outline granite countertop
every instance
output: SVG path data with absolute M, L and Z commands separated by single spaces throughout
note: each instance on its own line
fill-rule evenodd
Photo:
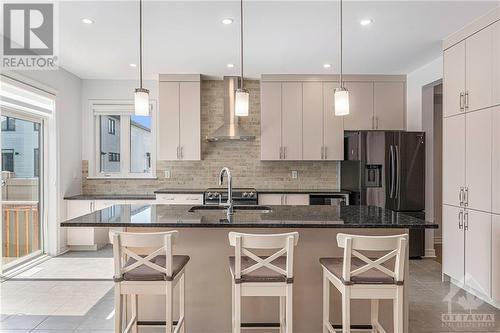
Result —
M 235 210 L 232 221 L 228 221 L 224 210 L 205 210 L 194 212 L 189 211 L 192 206 L 168 205 L 117 205 L 60 223 L 62 227 L 139 227 L 194 228 L 347 228 L 406 228 L 410 229 L 437 228 L 437 224 L 429 223 L 423 220 L 382 208 L 371 206 L 269 206 L 272 211 L 267 213 L 248 210 Z
M 287 194 L 347 194 L 351 193 L 350 191 L 342 190 L 316 189 L 259 189 L 256 191 L 260 194 L 282 194 L 280 193 Z
M 160 189 L 153 192 L 156 194 L 203 194 L 206 190 L 206 188 L 202 189 L 186 188 L 188 189 L 176 188 L 178 189 L 172 188 L 170 189 Z
M 64 200 L 155 200 L 156 196 L 153 194 L 136 194 L 138 195 L 130 194 L 82 194 L 78 195 L 64 197 Z

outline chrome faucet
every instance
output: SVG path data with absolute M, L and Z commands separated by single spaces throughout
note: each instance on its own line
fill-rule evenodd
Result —
M 225 167 L 223 167 L 220 172 L 219 177 L 219 186 L 223 185 L 224 175 L 225 173 L 227 176 L 227 184 L 228 188 L 227 190 L 228 194 L 228 198 L 226 203 L 222 203 L 221 200 L 221 196 L 219 196 L 219 205 L 226 208 L 228 218 L 229 220 L 231 215 L 232 216 L 234 211 L 233 206 L 234 206 L 233 202 L 232 189 L 232 177 L 229 168 Z

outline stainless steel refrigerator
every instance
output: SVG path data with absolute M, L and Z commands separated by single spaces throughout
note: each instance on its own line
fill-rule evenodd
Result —
M 350 204 L 379 206 L 424 219 L 425 215 L 425 132 L 387 131 L 345 131 L 345 159 L 341 164 L 341 174 L 342 188 L 351 191 Z M 422 257 L 425 253 L 425 234 L 423 230 L 412 230 L 410 234 L 410 257 Z

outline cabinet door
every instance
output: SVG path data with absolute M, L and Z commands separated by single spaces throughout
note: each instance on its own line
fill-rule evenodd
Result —
M 495 213 L 500 214 L 500 152 L 500 106 L 491 109 L 492 117 L 492 158 L 492 171 L 491 178 L 492 176 L 491 190 L 492 196 L 491 200 L 492 204 L 492 212 Z
M 179 104 L 180 116 L 179 124 L 180 130 L 180 159 L 185 160 L 201 160 L 201 154 L 200 109 L 200 82 L 179 82 L 180 90 L 180 106 Z
M 492 106 L 492 84 L 493 54 L 493 27 L 489 26 L 473 35 L 466 40 L 466 90 L 468 94 L 467 99 L 467 111 L 472 111 Z
M 288 160 L 302 160 L 302 101 L 302 82 L 286 82 L 282 84 L 282 139 L 283 159 Z
M 344 160 L 344 122 L 347 116 L 335 116 L 334 107 L 334 99 L 333 90 L 339 85 L 336 83 L 323 83 L 323 112 L 324 154 L 323 158 L 326 160 Z M 350 100 L 353 100 L 352 94 Z M 352 109 L 352 101 L 351 103 L 351 111 Z
M 442 264 L 443 273 L 457 280 L 462 281 L 464 277 L 464 242 L 463 219 L 464 210 L 458 207 L 443 205 L 442 214 L 442 223 L 443 229 L 442 233 L 443 241 L 443 266 Z
M 158 160 L 178 160 L 179 136 L 179 82 L 159 82 L 159 102 L 158 125 Z
M 66 200 L 66 211 L 67 209 L 66 215 L 67 219 L 71 219 L 74 218 L 88 214 L 92 212 L 92 201 L 90 200 Z
M 373 120 L 374 99 L 373 82 L 346 82 L 345 85 L 349 92 L 350 101 L 350 111 L 349 115 L 343 117 L 344 119 L 344 130 L 369 130 L 373 128 Z M 333 90 L 338 87 L 338 83 L 325 83 L 325 87 L 327 87 L 332 97 L 332 109 L 333 107 Z
M 458 206 L 460 206 L 460 188 L 465 186 L 465 114 L 461 114 L 443 119 L 443 171 L 442 175 L 443 179 L 443 204 Z
M 492 80 L 493 97 L 492 95 L 493 105 L 500 105 L 500 21 L 499 21 L 492 25 L 493 33 L 492 31 L 493 39 L 493 59 Z
M 278 160 L 282 157 L 280 153 L 281 147 L 281 127 L 282 89 L 281 82 L 261 82 L 261 160 Z
M 284 197 L 284 204 L 287 205 L 309 205 L 309 194 L 285 194 Z
M 497 301 L 500 301 L 500 215 L 492 214 L 492 235 L 491 239 L 492 243 L 492 278 L 492 298 Z
M 492 163 L 492 126 L 491 109 L 488 109 L 466 114 L 466 185 L 468 201 L 468 207 L 474 209 L 491 212 L 492 178 L 492 171 L 491 167 Z
M 465 216 L 465 279 L 466 285 L 488 296 L 491 295 L 491 232 L 491 213 L 487 213 L 471 210 L 467 210 Z
M 320 160 L 324 157 L 322 151 L 323 145 L 323 88 L 321 82 L 304 82 L 303 85 L 303 160 Z
M 259 205 L 283 205 L 284 203 L 284 195 L 282 194 L 277 194 L 272 193 L 268 194 L 259 194 L 258 199 L 258 201 Z
M 405 127 L 404 121 L 405 105 L 405 82 L 374 82 L 374 105 L 375 129 L 382 130 L 403 130 Z
M 466 66 L 465 61 L 465 41 L 464 41 L 444 51 L 444 68 L 443 91 L 443 116 L 445 117 L 458 114 L 464 111 L 461 108 L 461 93 L 465 93 L 465 70 Z

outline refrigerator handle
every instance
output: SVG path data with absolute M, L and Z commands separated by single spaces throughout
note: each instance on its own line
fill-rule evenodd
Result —
M 396 158 L 395 159 L 396 165 L 396 169 L 395 188 L 396 186 L 395 194 L 395 198 L 399 198 L 400 196 L 400 170 L 400 156 L 399 147 L 397 144 L 395 147 Z
M 390 198 L 393 198 L 394 192 L 394 180 L 395 176 L 394 155 L 394 146 L 392 145 L 390 145 L 390 166 L 389 164 L 390 170 L 390 194 Z

